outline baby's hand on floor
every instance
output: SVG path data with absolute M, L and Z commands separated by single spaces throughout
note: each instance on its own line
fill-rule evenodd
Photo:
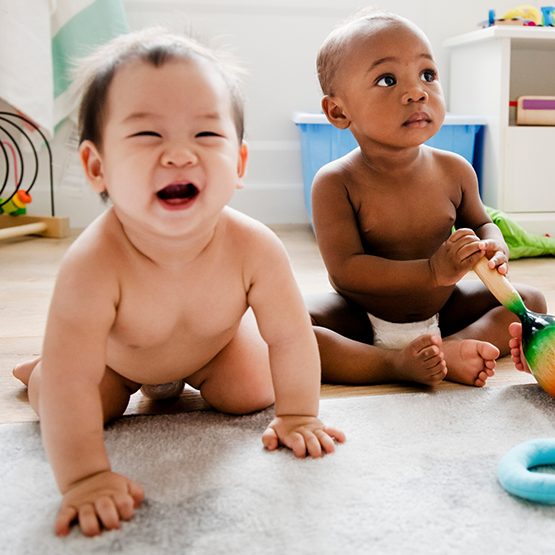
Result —
M 55 531 L 58 536 L 65 536 L 69 534 L 71 524 L 77 520 L 84 535 L 93 536 L 100 534 L 102 527 L 108 530 L 120 528 L 120 521 L 129 521 L 133 516 L 134 510 L 140 506 L 144 497 L 144 491 L 139 485 L 124 476 L 109 471 L 105 471 L 83 479 L 73 485 L 64 493 L 60 509 L 55 524 Z
M 513 338 L 508 342 L 511 349 L 511 358 L 517 370 L 526 372 L 531 374 L 531 372 L 524 355 L 522 347 L 522 326 L 519 322 L 514 322 L 509 325 L 509 331 Z
M 287 415 L 277 417 L 272 421 L 262 436 L 263 443 L 267 449 L 274 450 L 281 444 L 291 449 L 297 458 L 304 458 L 307 453 L 314 458 L 321 457 L 324 453 L 331 453 L 335 451 L 334 439 L 340 443 L 345 441 L 345 433 L 333 427 L 326 426 L 316 417 Z

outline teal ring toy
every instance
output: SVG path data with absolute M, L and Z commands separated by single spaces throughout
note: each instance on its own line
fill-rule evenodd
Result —
M 547 504 L 555 504 L 555 474 L 540 472 L 531 472 L 530 469 L 539 466 L 555 465 L 555 438 L 543 438 L 530 440 L 518 445 L 509 451 L 498 464 L 498 474 L 500 483 L 509 493 L 531 501 Z

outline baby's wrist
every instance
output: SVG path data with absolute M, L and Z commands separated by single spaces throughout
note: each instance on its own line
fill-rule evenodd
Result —
M 288 413 L 279 413 L 279 415 L 276 411 L 276 418 L 289 419 L 309 419 L 318 418 L 318 415 L 312 413 L 308 414 L 304 414 L 294 413 L 296 414 Z
M 83 484 L 91 480 L 96 479 L 101 479 L 102 474 L 111 474 L 111 466 L 106 469 L 100 470 L 86 475 L 72 481 L 69 481 L 64 484 L 60 484 L 59 488 L 62 495 L 64 495 L 70 491 L 75 489 L 79 487 Z

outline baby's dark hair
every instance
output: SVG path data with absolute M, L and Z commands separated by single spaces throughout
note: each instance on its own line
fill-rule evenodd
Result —
M 162 27 L 152 27 L 120 36 L 100 47 L 94 54 L 83 60 L 76 73 L 75 89 L 82 94 L 79 112 L 79 133 L 80 143 L 86 140 L 92 141 L 98 149 L 102 149 L 102 134 L 106 116 L 108 91 L 116 72 L 127 63 L 138 60 L 160 67 L 168 61 L 204 58 L 212 62 L 223 78 L 229 90 L 232 106 L 234 121 L 240 144 L 244 136 L 244 98 L 240 84 L 241 69 L 233 62 L 229 53 L 217 50 L 207 46 L 190 37 L 174 33 Z
M 336 27 L 328 36 L 319 50 L 317 56 L 317 73 L 321 89 L 324 95 L 335 96 L 335 86 L 336 77 L 344 61 L 344 57 L 346 54 L 346 49 L 352 36 L 354 24 L 366 21 L 382 20 L 385 21 L 404 21 L 404 19 L 394 13 L 375 7 L 369 7 L 356 12 L 345 20 L 341 21 Z

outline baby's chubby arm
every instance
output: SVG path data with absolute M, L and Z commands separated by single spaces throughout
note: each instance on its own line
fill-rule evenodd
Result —
M 345 435 L 337 429 L 325 426 L 318 418 L 321 373 L 318 349 L 308 313 L 292 272 L 286 252 L 280 241 L 267 229 L 258 228 L 249 241 L 250 260 L 253 261 L 251 283 L 248 293 L 248 303 L 253 309 L 261 335 L 268 345 L 272 377 L 275 393 L 275 418 L 263 435 L 263 443 L 270 450 L 276 449 L 280 443 L 292 449 L 297 457 L 305 457 L 307 452 L 311 457 L 321 457 L 323 452 L 330 453 L 334 451 L 333 437 L 340 442 L 345 441 Z
M 38 404 L 44 445 L 63 498 L 55 526 L 57 535 L 67 535 L 72 521 L 77 519 L 85 535 L 99 534 L 101 526 L 110 529 L 119 527 L 120 520 L 128 520 L 133 514 L 134 509 L 140 505 L 144 495 L 140 486 L 123 476 L 112 472 L 103 441 L 104 414 L 99 385 L 104 375 L 107 337 L 115 317 L 117 289 L 109 276 L 113 275 L 101 260 L 86 261 L 77 247 L 66 258 L 59 273 L 49 313 L 42 357 Z
M 457 228 L 470 228 L 480 240 L 480 250 L 489 259 L 488 266 L 492 269 L 496 268 L 500 274 L 506 275 L 508 271 L 509 249 L 498 226 L 493 223 L 484 206 L 480 197 L 477 180 L 475 173 L 465 161 L 462 165 L 462 174 L 467 176 L 461 181 L 462 195 L 462 200 L 457 210 L 457 217 L 456 224 Z

